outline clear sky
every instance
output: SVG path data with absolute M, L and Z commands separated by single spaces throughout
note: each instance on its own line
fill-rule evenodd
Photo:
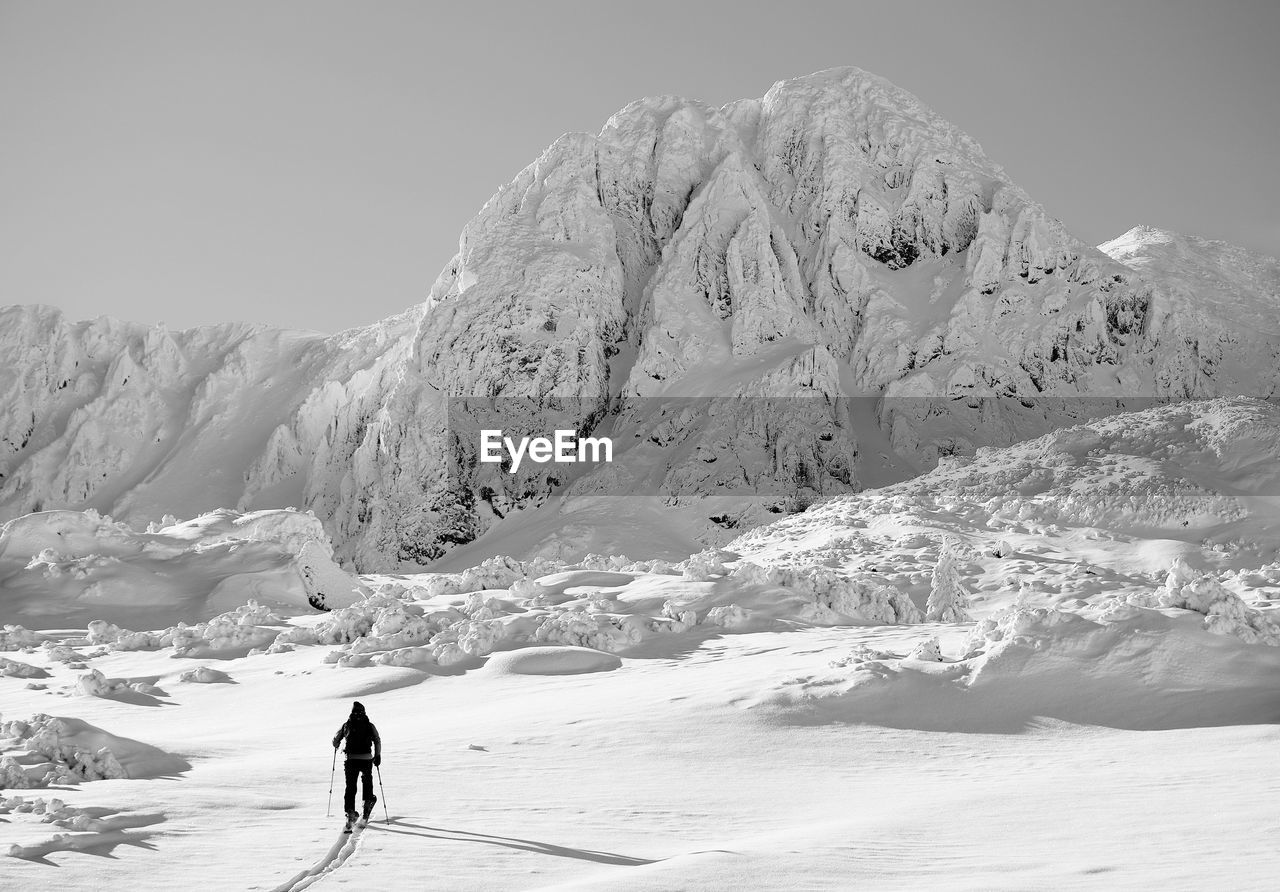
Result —
M 173 326 L 241 319 L 329 332 L 373 321 L 419 302 L 456 249 L 460 228 L 496 190 L 566 130 L 597 131 L 612 112 L 639 96 L 669 93 L 722 102 L 762 95 L 774 81 L 840 65 L 858 65 L 903 86 L 977 139 L 1009 175 L 1081 238 L 1096 245 L 1141 222 L 1280 254 L 1280 2 L 1140 0 L 865 2 L 530 0 L 509 3 L 297 0 L 0 0 L 0 304 L 48 303 L 82 319 L 104 314 Z

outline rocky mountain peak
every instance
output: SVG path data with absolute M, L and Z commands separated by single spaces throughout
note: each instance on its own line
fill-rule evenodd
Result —
M 566 133 L 492 197 L 461 233 L 458 253 L 436 280 L 424 305 L 392 320 L 331 338 L 217 328 L 174 335 L 45 320 L 0 328 L 0 384 L 6 452 L 0 455 L 0 507 L 8 515 L 44 506 L 93 507 L 117 513 L 194 513 L 233 502 L 242 509 L 291 504 L 315 509 L 336 541 L 338 555 L 366 570 L 426 561 L 565 494 L 640 495 L 700 515 L 702 527 L 738 528 L 758 517 L 930 465 L 941 456 L 1036 435 L 1132 397 L 1211 395 L 1258 384 L 1243 367 L 1227 369 L 1230 337 L 1266 355 L 1270 344 L 1225 310 L 1215 336 L 1222 362 L 1182 322 L 1183 284 L 1232 265 L 1227 249 L 1196 248 L 1192 265 L 1152 231 L 1137 230 L 1100 251 L 1081 243 L 987 158 L 978 144 L 907 92 L 860 69 L 841 68 L 778 82 L 764 96 L 719 106 L 668 96 L 638 100 L 612 116 L 598 134 Z M 472 411 L 478 399 L 490 423 L 533 432 L 568 427 L 584 434 L 626 431 L 610 467 L 589 472 L 532 463 L 516 475 L 477 464 Z M 32 377 L 19 358 L 51 355 L 77 371 Z M 1241 307 L 1269 268 L 1262 262 L 1232 287 Z M 74 383 L 74 401 L 56 390 L 63 380 Z M 106 417 L 129 435 L 104 435 Z

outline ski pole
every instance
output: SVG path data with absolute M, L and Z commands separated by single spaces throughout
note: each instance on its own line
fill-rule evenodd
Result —
M 390 824 L 389 814 L 386 803 L 385 790 L 383 787 L 380 770 L 380 766 L 375 766 L 377 771 L 380 791 L 382 795 L 382 799 L 384 806 L 384 815 L 386 818 L 386 823 Z
M 331 779 L 329 791 L 329 796 L 326 813 L 326 817 L 331 817 L 331 806 L 336 768 L 336 760 L 337 748 L 335 745 L 333 755 L 333 763 L 331 767 Z

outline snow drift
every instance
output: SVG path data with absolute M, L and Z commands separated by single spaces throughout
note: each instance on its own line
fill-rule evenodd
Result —
M 189 770 L 190 766 L 184 759 L 141 742 L 113 734 L 77 718 L 52 716 L 41 714 L 26 720 L 11 719 L 0 723 L 0 788 L 27 789 L 116 778 L 149 778 L 174 775 Z
M 860 649 L 833 663 L 830 671 L 783 682 L 760 696 L 754 704 L 801 722 L 860 722 L 905 728 L 1015 733 L 1040 718 L 1138 730 L 1280 722 L 1280 648 L 1246 644 L 1233 637 L 1212 634 L 1186 613 L 1173 614 L 1119 605 L 1095 619 L 1046 608 L 1013 608 L 980 624 L 958 658 L 944 659 L 936 643 L 906 655 Z
M 798 515 L 744 534 L 725 547 L 750 560 L 776 565 L 830 562 L 835 566 L 877 566 L 887 579 L 900 581 L 888 558 L 926 550 L 936 554 L 949 536 L 967 553 L 1011 557 L 1027 546 L 1026 558 L 1050 549 L 1063 553 L 1061 560 L 1085 573 L 1134 568 L 1162 576 L 1179 554 L 1201 569 L 1244 570 L 1276 565 L 1280 552 L 1280 405 L 1259 400 L 1230 399 L 1166 405 L 1066 428 L 1008 448 L 983 448 L 972 458 L 953 458 L 917 478 L 872 491 L 829 499 Z
M 569 675 L 614 670 L 623 664 L 617 656 L 586 648 L 562 647 L 531 647 L 494 655 L 485 665 L 485 672 L 501 675 Z
M 83 627 L 95 620 L 154 629 L 166 624 L 206 620 L 251 600 L 292 609 L 325 609 L 353 602 L 363 585 L 336 565 L 324 529 L 316 517 L 292 511 L 263 511 L 244 514 L 223 510 L 182 523 L 154 524 L 144 533 L 93 512 L 52 511 L 23 516 L 0 526 L 0 617 L 38 627 Z

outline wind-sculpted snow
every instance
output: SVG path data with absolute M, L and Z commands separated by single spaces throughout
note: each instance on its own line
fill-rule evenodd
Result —
M 19 625 L 13 624 L 6 624 L 0 630 L 0 650 L 14 650 L 39 644 L 42 640 L 42 636 Z
M 570 675 L 614 670 L 622 666 L 622 662 L 618 657 L 594 649 L 565 646 L 526 647 L 519 650 L 494 655 L 486 664 L 485 671 L 490 674 L 531 675 Z
M 5 647 L 42 656 L 79 671 L 70 693 L 140 705 L 171 703 L 173 687 L 160 688 L 161 678 L 111 677 L 88 663 L 111 654 L 164 650 L 171 659 L 198 660 L 280 655 L 311 647 L 320 648 L 315 662 L 345 668 L 378 666 L 453 672 L 473 668 L 497 651 L 565 646 L 605 654 L 640 654 L 664 636 L 759 631 L 803 625 L 899 625 L 919 622 L 922 616 L 906 593 L 869 574 L 843 573 L 826 567 L 768 568 L 745 562 L 725 562 L 729 555 L 707 550 L 677 565 L 594 556 L 577 567 L 495 558 L 459 574 L 431 574 L 377 583 L 374 591 L 323 614 L 300 617 L 278 613 L 253 601 L 203 621 L 136 631 L 104 619 L 90 621 L 82 637 L 54 637 L 13 629 Z M 195 520 L 148 534 L 223 545 L 227 527 L 246 526 L 262 530 L 264 523 L 225 515 Z M 173 683 L 234 683 L 234 677 L 206 664 L 171 674 Z M 16 677 L 49 677 L 47 671 L 6 659 Z M 105 541 L 134 544 L 119 526 L 102 521 Z M 555 673 L 553 658 L 545 669 L 526 668 L 518 671 L 536 674 Z M 20 538 L 30 549 L 45 543 L 39 536 Z M 86 592 L 98 584 L 89 577 L 76 577 Z M 95 519 L 78 516 L 74 521 L 82 525 Z
M 892 517 L 921 529 L 919 542 L 898 543 L 904 550 L 938 546 L 945 534 L 963 533 L 957 540 L 979 550 L 1008 554 L 1016 537 L 1075 529 L 1092 531 L 1089 548 L 1123 548 L 1125 538 L 1186 540 L 1228 557 L 1243 550 L 1274 555 L 1269 530 L 1276 517 L 1276 496 L 1280 496 L 1280 407 L 1260 400 L 1235 399 L 1165 405 L 1060 430 L 1009 448 L 983 448 L 972 459 L 952 458 L 927 474 L 879 490 L 828 499 L 802 514 L 750 532 L 726 546 L 750 559 L 810 561 L 874 555 L 883 536 L 902 536 L 902 524 L 887 525 L 884 535 L 872 529 Z
M 867 574 L 846 574 L 825 568 L 769 569 L 745 562 L 729 568 L 708 552 L 662 573 L 634 565 L 630 571 L 577 569 L 508 581 L 504 589 L 480 588 L 458 595 L 458 576 L 428 577 L 409 586 L 386 582 L 364 601 L 329 613 L 316 623 L 284 629 L 267 651 L 281 652 L 301 646 L 338 645 L 323 661 L 345 667 L 379 665 L 428 669 L 472 666 L 495 651 L 557 645 L 625 655 L 638 652 L 661 637 L 695 631 L 755 631 L 782 628 L 794 623 L 826 625 L 910 624 L 922 621 L 920 612 L 905 593 Z M 498 568 L 515 562 L 493 561 L 471 576 L 471 586 L 478 586 Z
M 222 684 L 233 683 L 231 676 L 226 673 L 208 666 L 203 666 L 184 672 L 178 679 L 183 682 L 202 684 Z
M 163 815 L 121 815 L 115 809 L 103 808 L 84 809 L 69 805 L 57 798 L 46 799 L 42 797 L 28 798 L 16 795 L 11 797 L 0 796 L 0 815 L 34 818 L 42 825 L 48 825 L 68 832 L 55 834 L 45 839 L 24 845 L 10 845 L 6 853 L 9 857 L 41 861 L 48 865 L 47 856 L 53 853 L 83 851 L 105 856 L 117 845 L 124 843 L 136 843 L 146 838 L 146 833 L 127 833 L 131 829 L 151 825 L 163 820 Z
M 1132 595 L 1127 598 L 1127 603 L 1143 607 L 1162 607 L 1188 610 L 1204 615 L 1204 628 L 1213 633 L 1233 636 L 1247 643 L 1280 646 L 1280 624 L 1260 611 L 1247 605 L 1240 595 L 1226 587 L 1215 575 L 1196 573 L 1181 559 L 1171 567 L 1162 587 L 1155 592 Z
M 141 523 L 165 514 L 298 505 L 321 517 L 341 559 L 366 572 L 429 562 L 557 496 L 651 494 L 697 518 L 699 536 L 801 509 L 814 500 L 987 444 L 1007 444 L 1119 409 L 1117 398 L 1274 392 L 1275 340 L 1248 321 L 1275 313 L 1252 306 L 1252 273 L 1231 279 L 1239 314 L 1208 305 L 1200 315 L 1219 320 L 1201 333 L 1170 297 L 1184 266 L 1158 272 L 1158 289 L 1143 278 L 1160 257 L 1135 270 L 1080 242 L 1004 175 L 973 140 L 908 94 L 874 75 L 849 67 L 777 83 L 764 97 L 717 107 L 672 96 L 639 100 L 616 113 L 598 134 L 566 134 L 494 196 L 462 230 L 458 253 L 437 279 L 423 305 L 393 319 L 331 338 L 225 324 L 175 333 L 107 320 L 72 324 L 44 307 L 0 310 L 0 518 L 53 508 L 92 508 Z M 617 437 L 619 453 L 609 465 L 587 469 L 529 463 L 516 474 L 478 462 L 474 433 L 481 419 L 535 436 L 561 429 Z M 720 495 L 736 504 L 703 508 Z
M 19 678 L 45 678 L 49 676 L 48 671 L 40 667 L 14 660 L 0 658 L 0 675 Z M 17 649 L 0 642 L 0 649 Z
M 220 626 L 244 627 L 243 617 L 218 618 L 219 613 L 253 599 L 293 609 L 323 609 L 352 602 L 363 585 L 335 564 L 330 544 L 318 518 L 293 511 L 217 512 L 182 523 L 154 524 L 144 533 L 93 512 L 53 511 L 19 517 L 0 527 L 0 616 L 60 627 L 101 621 L 89 631 L 100 642 L 133 649 L 160 646 L 159 640 L 122 634 L 112 623 L 200 622 L 196 628 L 169 631 L 163 637 L 163 646 L 200 638 L 216 650 L 228 635 Z M 28 639 L 21 631 L 7 627 L 0 637 L 20 644 Z
M 117 697 L 127 700 L 134 700 L 130 695 L 140 694 L 146 697 L 156 695 L 167 696 L 162 690 L 147 682 L 135 681 L 128 679 L 107 678 L 102 672 L 96 669 L 89 669 L 89 671 L 80 677 L 76 684 L 76 691 L 88 696 L 110 698 Z
M 957 655 L 943 653 L 936 638 L 925 638 L 908 655 L 863 648 L 830 663 L 830 670 L 782 681 L 753 700 L 753 707 L 779 712 L 801 722 L 856 722 L 925 729 L 1014 732 L 1040 717 L 1134 729 L 1170 728 L 1243 723 L 1269 723 L 1280 719 L 1280 649 L 1250 646 L 1233 637 L 1215 636 L 1197 628 L 1187 617 L 1126 605 L 1114 605 L 1095 618 L 1046 608 L 1010 608 L 980 623 Z
M 27 720 L 11 719 L 0 722 L 0 788 L 29 789 L 115 778 L 146 778 L 178 773 L 190 767 L 184 760 L 138 741 L 114 735 L 79 719 L 39 714 Z
M 213 617 L 206 621 L 191 624 L 181 622 L 167 628 L 148 631 L 133 631 L 102 620 L 89 622 L 86 641 L 117 652 L 169 649 L 174 657 L 214 657 L 227 658 L 266 648 L 275 643 L 288 621 L 252 600 L 234 610 Z

